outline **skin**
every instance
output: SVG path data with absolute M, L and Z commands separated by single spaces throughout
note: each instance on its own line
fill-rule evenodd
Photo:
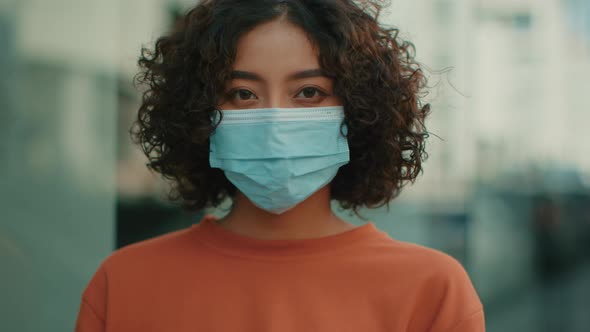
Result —
M 226 96 L 217 107 L 224 110 L 278 107 L 284 108 L 334 106 L 342 103 L 333 93 L 333 80 L 321 74 L 317 51 L 302 29 L 281 17 L 270 22 L 261 24 L 242 36 L 238 42 L 236 58 L 232 69 L 235 73 L 226 88 Z M 279 215 L 270 213 L 257 207 L 244 195 L 238 191 L 232 211 L 225 217 L 217 221 L 220 226 L 238 234 L 260 239 L 294 239 L 315 238 L 337 234 L 356 227 L 334 215 L 330 207 L 330 186 L 327 185 L 293 208 Z

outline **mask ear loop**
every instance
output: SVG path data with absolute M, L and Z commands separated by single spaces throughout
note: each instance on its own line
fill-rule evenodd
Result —
M 213 114 L 211 116 L 211 120 L 213 127 L 214 131 L 217 128 L 222 121 L 223 119 L 223 112 L 217 108 L 213 110 Z
M 348 117 L 346 116 L 346 112 L 344 107 L 343 106 L 344 112 L 344 118 L 342 122 L 340 127 L 340 131 L 341 135 L 347 139 L 348 139 L 348 127 L 347 123 Z

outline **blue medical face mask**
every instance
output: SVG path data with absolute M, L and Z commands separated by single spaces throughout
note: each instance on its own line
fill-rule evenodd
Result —
M 341 134 L 341 127 L 344 117 L 343 106 L 292 108 L 275 108 L 228 110 L 218 111 L 212 120 L 217 123 L 221 112 L 221 121 L 210 138 L 210 167 L 222 169 L 229 180 L 258 207 L 272 213 L 279 214 L 292 208 L 329 183 L 336 175 L 339 168 L 349 162 L 349 149 L 346 137 Z

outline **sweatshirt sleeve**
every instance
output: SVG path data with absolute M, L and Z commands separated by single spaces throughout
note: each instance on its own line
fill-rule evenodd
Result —
M 90 280 L 82 295 L 77 319 L 76 321 L 75 332 L 101 332 L 105 331 L 106 304 L 107 302 L 107 279 L 106 272 L 103 265 L 101 265 Z
M 485 322 L 483 309 L 480 309 L 460 321 L 455 325 L 445 331 L 446 332 L 481 332 L 485 331 Z
M 438 305 L 433 319 L 428 330 L 432 332 L 485 332 L 485 323 L 483 306 L 467 273 L 461 264 L 453 258 L 449 258 L 443 273 L 440 274 L 440 278 L 437 284 L 441 287 L 434 293 L 438 293 L 436 301 Z

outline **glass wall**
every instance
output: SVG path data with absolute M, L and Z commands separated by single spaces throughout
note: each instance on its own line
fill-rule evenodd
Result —
M 104 24 L 117 19 L 117 8 L 106 2 L 93 2 L 93 8 L 84 8 L 80 2 L 3 1 L 0 16 L 0 41 L 3 47 L 0 57 L 0 68 L 3 74 L 0 78 L 1 127 L 0 204 L 0 329 L 4 331 L 72 331 L 80 299 L 80 293 L 101 260 L 112 251 L 114 245 L 116 128 L 117 82 L 113 37 L 118 30 L 118 25 Z M 92 18 L 85 17 L 88 10 L 95 10 Z
M 145 156 L 131 143 L 128 132 L 136 112 L 140 94 L 131 84 L 141 46 L 172 25 L 177 14 L 177 5 L 158 0 L 122 1 L 34 0 L 30 1 L 2 0 L 0 4 L 0 41 L 4 48 L 0 56 L 0 142 L 0 331 L 67 331 L 73 329 L 83 290 L 102 260 L 119 247 L 187 226 L 199 219 L 200 214 L 183 212 L 165 200 L 165 183 L 147 170 Z

